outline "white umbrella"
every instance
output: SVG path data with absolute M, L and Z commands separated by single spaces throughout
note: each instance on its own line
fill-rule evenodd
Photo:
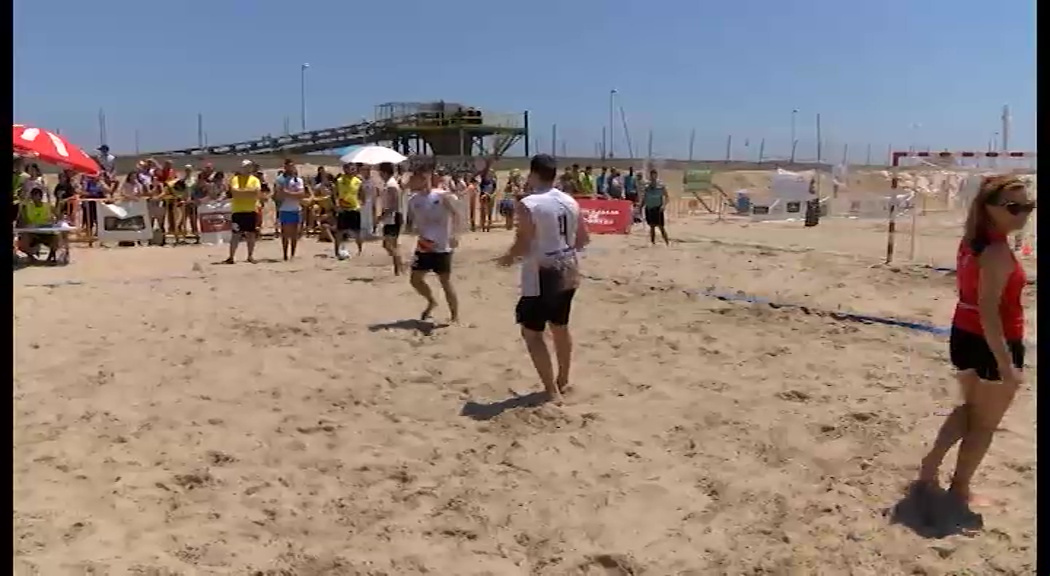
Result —
M 376 165 L 384 163 L 398 164 L 408 159 L 394 150 L 383 146 L 373 145 L 367 145 L 356 149 L 340 157 L 340 161 L 345 164 L 352 163 L 371 165 Z

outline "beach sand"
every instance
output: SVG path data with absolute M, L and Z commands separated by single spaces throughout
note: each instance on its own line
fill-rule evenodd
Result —
M 582 263 L 586 278 L 574 305 L 575 390 L 565 407 L 531 406 L 529 393 L 540 389 L 513 321 L 517 272 L 490 263 L 511 241 L 507 231 L 467 234 L 454 262 L 464 324 L 430 329 L 413 323 L 422 306 L 404 278 L 394 278 L 378 244 L 368 244 L 363 258 L 338 263 L 327 245 L 307 240 L 297 261 L 283 264 L 276 240 L 259 244 L 260 265 L 218 266 L 226 247 L 80 248 L 67 268 L 31 268 L 15 272 L 15 569 L 19 576 L 74 574 L 454 575 L 1033 574 L 1035 558 L 1035 403 L 1031 384 L 1020 393 L 979 473 L 977 487 L 993 500 L 980 533 L 933 538 L 894 512 L 924 451 L 956 396 L 945 337 L 903 328 L 838 320 L 820 311 L 849 311 L 947 325 L 954 305 L 954 278 L 921 265 L 878 266 L 885 249 L 884 223 L 826 219 L 819 227 L 692 218 L 671 221 L 672 247 L 650 247 L 645 232 L 595 238 Z M 922 262 L 952 265 L 960 216 L 923 226 Z M 703 293 L 742 293 L 806 307 L 795 308 L 719 300 Z M 1036 380 L 1035 345 L 1029 347 L 1031 383 Z

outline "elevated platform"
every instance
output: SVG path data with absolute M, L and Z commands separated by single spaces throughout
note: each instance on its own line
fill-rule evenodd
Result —
M 528 135 L 528 114 L 500 114 L 483 112 L 476 108 L 445 102 L 427 103 L 387 103 L 376 106 L 374 120 L 336 127 L 279 136 L 271 136 L 230 144 L 153 152 L 148 155 L 169 157 L 262 154 L 304 154 L 363 144 L 383 144 L 396 149 L 405 154 L 421 154 L 447 156 L 483 156 L 499 158 L 517 142 Z

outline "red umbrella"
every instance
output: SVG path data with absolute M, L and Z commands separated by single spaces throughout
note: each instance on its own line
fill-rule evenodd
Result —
M 101 171 L 97 162 L 89 155 L 60 136 L 42 129 L 13 124 L 13 148 L 16 153 L 35 157 L 44 162 L 61 166 L 83 173 L 95 175 Z

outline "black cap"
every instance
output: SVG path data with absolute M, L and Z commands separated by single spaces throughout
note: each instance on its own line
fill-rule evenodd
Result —
M 97 148 L 97 150 L 104 152 L 108 152 L 110 148 L 109 147 L 108 145 L 104 144 Z

